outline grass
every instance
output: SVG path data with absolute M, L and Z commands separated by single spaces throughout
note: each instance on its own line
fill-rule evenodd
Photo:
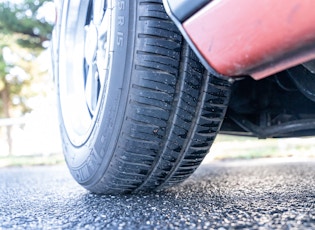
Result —
M 211 158 L 216 160 L 239 159 L 269 158 L 286 158 L 290 157 L 305 158 L 315 158 L 315 138 L 297 138 L 275 139 L 258 140 L 257 138 L 245 137 L 230 136 L 224 135 L 219 135 L 212 147 L 209 154 Z
M 269 158 L 315 158 L 315 138 L 299 138 L 277 139 L 273 139 L 259 140 L 255 138 L 219 135 L 214 143 L 206 160 L 225 160 L 246 159 Z M 17 167 L 28 166 L 49 165 L 64 164 L 65 162 L 62 154 L 52 154 L 48 155 L 15 156 L 7 157 L 9 156 L 0 156 L 0 167 Z
M 0 168 L 5 167 L 15 167 L 32 166 L 51 165 L 64 164 L 64 158 L 62 154 L 52 154 L 50 155 L 38 155 L 18 156 L 1 156 L 0 159 Z

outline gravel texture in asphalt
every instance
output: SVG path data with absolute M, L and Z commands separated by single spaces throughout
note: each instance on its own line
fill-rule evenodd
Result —
M 68 172 L 66 166 L 50 167 L 16 168 L 0 168 L 0 229 L 135 229 L 234 229 L 238 228 L 259 229 L 289 228 L 304 229 L 315 228 L 315 161 L 301 162 L 284 162 L 272 163 L 268 161 L 240 161 L 238 162 L 215 162 L 202 165 L 195 174 L 184 183 L 166 191 L 155 193 L 136 195 L 125 195 L 119 196 L 109 195 L 103 196 L 92 194 L 77 185 Z

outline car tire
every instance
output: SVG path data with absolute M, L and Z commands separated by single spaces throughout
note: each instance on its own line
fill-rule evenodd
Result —
M 223 120 L 230 95 L 230 83 L 207 72 L 189 47 L 174 24 L 166 14 L 161 0 L 145 0 L 127 1 L 123 0 L 91 1 L 83 1 L 66 0 L 62 7 L 62 12 L 58 19 L 60 23 L 58 35 L 58 45 L 56 63 L 56 80 L 61 134 L 66 162 L 71 173 L 77 182 L 90 191 L 102 194 L 114 194 L 158 190 L 168 187 L 183 181 L 191 175 L 203 160 L 215 138 Z

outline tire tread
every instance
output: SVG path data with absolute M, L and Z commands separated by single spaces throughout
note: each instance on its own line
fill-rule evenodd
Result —
M 168 187 L 181 182 L 192 174 L 202 161 L 214 140 L 223 120 L 229 97 L 229 90 L 230 84 L 225 80 L 216 78 L 207 72 L 182 38 L 181 34 L 168 17 L 163 8 L 162 1 L 143 1 L 138 2 L 137 31 L 137 36 L 135 48 L 134 66 L 132 73 L 129 97 L 125 118 L 122 128 L 122 132 L 118 140 L 116 149 L 110 164 L 103 177 L 94 188 L 94 192 L 105 193 L 123 193 L 156 190 Z

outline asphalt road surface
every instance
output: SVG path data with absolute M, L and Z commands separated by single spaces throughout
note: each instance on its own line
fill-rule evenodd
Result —
M 181 185 L 164 192 L 141 195 L 107 196 L 100 196 L 92 194 L 77 185 L 69 174 L 65 166 L 50 167 L 16 168 L 0 169 L 0 229 L 212 229 L 276 229 L 311 229 L 315 229 L 315 161 L 311 161 L 295 163 L 289 162 L 276 163 L 251 161 L 242 161 L 240 162 L 232 162 L 204 164 L 190 179 Z

